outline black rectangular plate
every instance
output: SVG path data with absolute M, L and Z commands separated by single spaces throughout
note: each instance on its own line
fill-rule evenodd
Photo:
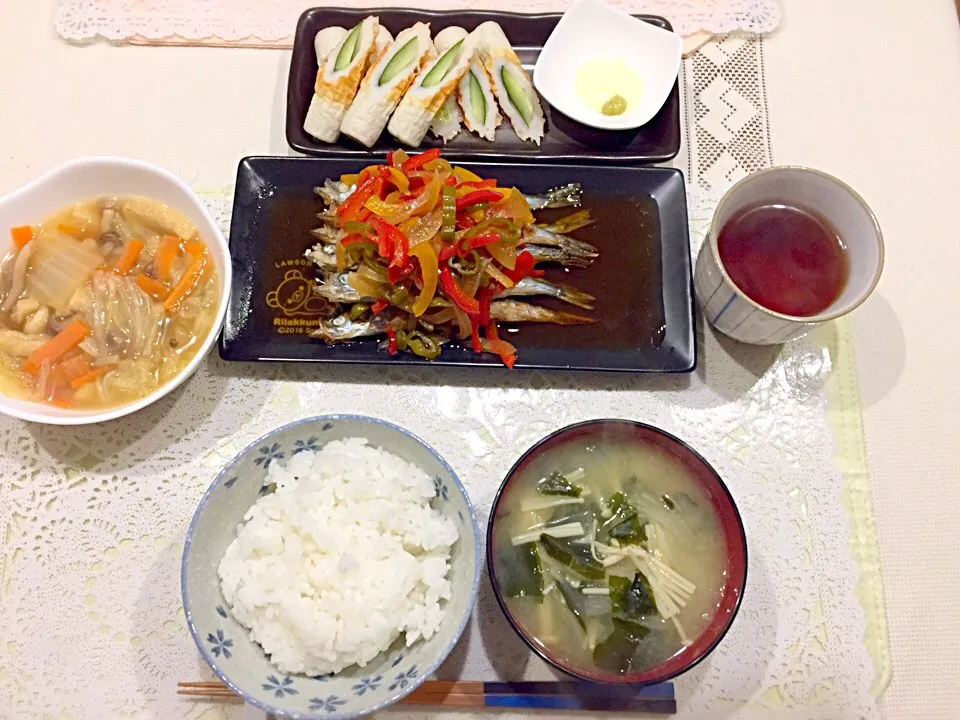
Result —
M 560 279 L 596 296 L 596 310 L 582 313 L 597 318 L 596 325 L 567 326 L 543 325 L 503 326 L 501 334 L 518 348 L 517 368 L 660 372 L 690 372 L 695 366 L 691 264 L 683 173 L 675 169 L 499 163 L 472 163 L 464 165 L 480 175 L 533 194 L 564 183 L 579 181 L 584 188 L 583 202 L 597 222 L 572 234 L 599 247 L 600 256 L 591 268 L 565 270 L 557 266 L 547 269 L 547 278 Z M 303 255 L 315 242 L 309 231 L 318 225 L 316 214 L 324 207 L 311 189 L 326 179 L 357 172 L 366 164 L 359 159 L 248 157 L 239 163 L 230 236 L 234 283 L 219 351 L 223 359 L 238 361 L 292 361 L 412 365 L 431 362 L 406 353 L 390 358 L 374 338 L 329 346 L 307 334 L 319 321 L 319 315 L 309 296 L 317 270 Z M 497 357 L 474 354 L 468 344 L 448 344 L 434 365 L 499 366 Z M 533 303 L 580 313 L 578 309 L 538 297 Z M 536 215 L 546 221 L 570 211 L 551 210 Z
M 561 17 L 561 13 L 529 14 L 477 11 L 431 11 L 407 9 L 373 9 L 313 8 L 302 13 L 297 26 L 288 82 L 286 126 L 287 141 L 292 149 L 311 155 L 350 155 L 359 157 L 380 156 L 398 144 L 385 130 L 371 151 L 343 135 L 333 144 L 322 143 L 305 132 L 303 124 L 311 100 L 317 71 L 317 62 L 314 39 L 318 31 L 329 26 L 352 27 L 368 15 L 378 15 L 381 22 L 393 35 L 417 22 L 430 23 L 432 34 L 452 25 L 459 25 L 470 31 L 483 22 L 493 20 L 501 25 L 525 67 L 531 73 L 544 44 Z M 542 102 L 547 122 L 545 135 L 540 146 L 519 140 L 506 119 L 497 132 L 493 143 L 464 130 L 445 146 L 445 157 L 461 160 L 519 160 L 552 162 L 638 164 L 661 162 L 674 157 L 679 151 L 681 138 L 679 88 L 676 83 L 666 102 L 654 119 L 639 129 L 624 131 L 597 130 L 573 121 Z M 637 15 L 642 19 L 659 27 L 672 29 L 668 21 L 658 16 Z M 444 147 L 443 142 L 428 133 L 420 148 Z

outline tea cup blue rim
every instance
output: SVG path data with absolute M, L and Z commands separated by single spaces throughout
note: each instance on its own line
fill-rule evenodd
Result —
M 389 421 L 357 414 L 331 414 L 308 417 L 278 427 L 250 443 L 234 456 L 217 475 L 202 497 L 188 527 L 181 558 L 181 595 L 187 626 L 201 656 L 218 678 L 245 702 L 275 716 L 299 720 L 351 720 L 383 710 L 409 694 L 425 682 L 452 652 L 469 622 L 476 604 L 481 570 L 481 537 L 475 509 L 468 493 L 454 469 L 435 449 L 413 433 Z M 318 422 L 336 422 L 345 420 L 358 421 L 384 426 L 399 432 L 418 443 L 431 453 L 448 473 L 465 500 L 474 539 L 474 571 L 467 607 L 448 645 L 431 665 L 408 684 L 383 701 L 362 711 L 316 714 L 293 712 L 274 707 L 255 698 L 240 688 L 227 677 L 204 646 L 193 619 L 187 587 L 187 566 L 196 524 L 214 490 L 230 475 L 230 471 L 249 452 L 263 445 L 267 440 L 302 424 Z

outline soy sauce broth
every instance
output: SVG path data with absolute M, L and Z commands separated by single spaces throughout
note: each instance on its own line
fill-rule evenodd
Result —
M 764 204 L 745 207 L 733 215 L 722 228 L 717 238 L 720 260 L 732 280 L 748 297 L 764 307 L 785 315 L 807 317 L 821 313 L 834 303 L 844 290 L 849 274 L 849 265 L 846 250 L 836 229 L 824 218 L 814 211 L 782 204 Z

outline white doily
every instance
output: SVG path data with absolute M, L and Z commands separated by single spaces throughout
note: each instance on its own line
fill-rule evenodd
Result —
M 0 554 L 0 717 L 151 718 L 241 717 L 239 706 L 192 702 L 175 696 L 176 681 L 211 678 L 188 635 L 180 605 L 179 565 L 185 528 L 203 491 L 223 464 L 263 433 L 300 417 L 333 412 L 368 413 L 397 423 L 431 442 L 458 472 L 483 518 L 501 479 L 515 458 L 540 437 L 566 424 L 596 417 L 627 417 L 650 422 L 689 441 L 711 461 L 726 480 L 744 516 L 750 553 L 748 583 L 740 613 L 725 641 L 704 663 L 676 682 L 681 718 L 802 718 L 806 720 L 866 720 L 880 717 L 869 691 L 874 669 L 863 642 L 867 622 L 855 595 L 859 572 L 848 545 L 851 525 L 841 506 L 842 478 L 833 463 L 834 441 L 826 417 L 825 381 L 832 367 L 829 353 L 808 339 L 782 348 L 748 347 L 717 338 L 701 325 L 698 371 L 681 377 L 526 372 L 481 374 L 459 369 L 318 367 L 226 363 L 211 356 L 193 379 L 159 403 L 123 420 L 92 427 L 56 428 L 0 418 L 0 531 L 4 540 Z M 482 679 L 550 676 L 508 628 L 484 580 L 474 622 L 442 670 L 443 676 Z M 688 178 L 704 178 L 712 167 L 697 147 L 709 130 L 695 121 L 700 109 L 717 117 L 712 132 L 731 131 L 729 155 L 757 160 L 736 116 L 747 107 L 726 91 L 688 106 Z M 714 78 L 738 75 L 758 84 L 759 41 L 725 40 Z M 695 253 L 722 187 L 701 188 L 690 182 L 689 204 Z M 220 224 L 228 224 L 229 198 L 209 200 Z M 692 60 L 685 67 L 686 86 L 701 84 Z M 755 108 L 765 144 L 766 128 L 762 99 Z M 405 720 L 429 716 L 391 711 Z M 740 84 L 736 94 L 745 98 L 754 91 Z M 520 720 L 524 714 L 507 713 L 502 720 Z M 743 172 L 729 162 L 725 172 Z
M 111 40 L 121 41 L 135 36 L 155 40 L 176 36 L 190 40 L 201 40 L 213 36 L 225 41 L 237 41 L 251 36 L 266 41 L 278 41 L 292 36 L 299 16 L 305 9 L 319 5 L 308 0 L 260 0 L 256 2 L 237 3 L 233 0 L 67 0 L 61 0 L 56 19 L 56 31 L 66 39 L 73 41 L 89 41 L 99 36 Z M 716 34 L 740 30 L 757 33 L 770 32 L 778 26 L 780 19 L 778 0 L 612 0 L 614 4 L 633 11 L 666 16 L 679 34 L 689 35 L 702 29 Z M 422 9 L 475 9 L 529 12 L 552 12 L 563 8 L 566 3 L 555 0 L 432 0 L 413 4 Z M 411 6 L 401 1 L 360 0 L 344 4 L 354 7 Z

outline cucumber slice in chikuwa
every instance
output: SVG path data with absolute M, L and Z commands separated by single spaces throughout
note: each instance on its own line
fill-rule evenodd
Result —
M 457 53 L 464 40 L 460 40 L 447 50 L 440 59 L 427 74 L 422 83 L 422 87 L 431 87 L 440 83 L 455 63 Z
M 533 114 L 533 105 L 523 86 L 516 79 L 506 66 L 501 66 L 501 79 L 511 102 L 520 114 L 524 121 L 528 123 L 532 120 Z
M 418 38 L 415 37 L 410 40 L 398 51 L 394 55 L 389 61 L 383 71 L 378 81 L 378 85 L 382 86 L 392 80 L 402 71 L 412 64 L 418 57 Z
M 335 61 L 334 71 L 340 71 L 347 67 L 355 58 L 359 48 L 359 38 L 361 29 L 362 21 L 360 22 L 350 32 L 342 45 Z
M 486 123 L 487 103 L 481 85 L 473 70 L 469 70 L 469 102 L 473 115 L 478 119 L 478 124 L 482 125 Z

